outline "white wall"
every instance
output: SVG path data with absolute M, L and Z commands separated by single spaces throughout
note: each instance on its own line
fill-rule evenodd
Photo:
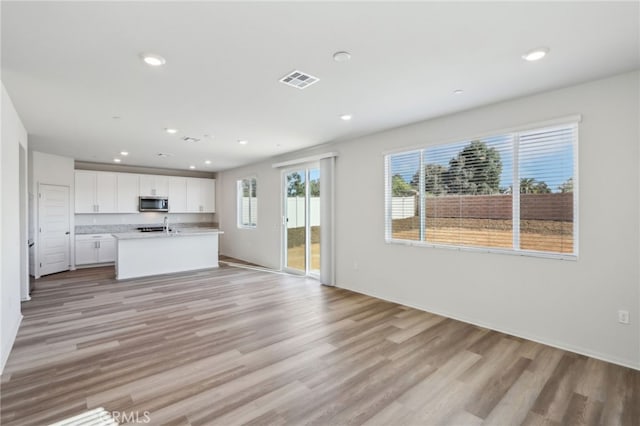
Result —
M 322 152 L 339 151 L 336 166 L 336 232 L 337 286 L 357 291 L 636 368 L 640 368 L 640 240 L 639 107 L 640 73 L 636 72 L 487 106 L 394 129 L 350 141 L 284 156 L 265 162 L 220 173 L 218 199 L 222 253 L 270 267 L 280 267 L 281 188 L 280 171 L 272 168 L 271 163 Z M 575 114 L 582 114 L 579 135 L 579 260 L 571 261 L 389 244 L 384 243 L 384 184 L 383 151 L 464 139 L 489 132 Z M 251 175 L 258 176 L 260 222 L 255 230 L 236 229 L 236 180 Z M 631 324 L 623 326 L 616 321 L 618 309 L 630 310 Z
M 74 194 L 74 160 L 71 158 L 34 151 L 30 154 L 30 160 L 32 164 L 32 172 L 30 175 L 31 180 L 29 184 L 30 191 L 34 198 L 34 206 L 30 219 L 32 222 L 34 231 L 39 228 L 38 219 L 38 189 L 40 184 L 68 186 L 70 190 L 70 257 L 71 265 L 75 264 L 74 258 L 75 254 L 75 242 L 73 206 L 75 205 Z M 36 277 L 40 276 L 39 268 L 38 251 L 39 243 L 38 236 L 38 232 L 34 232 L 34 239 L 35 243 L 34 250 L 30 251 L 33 261 L 31 262 L 32 268 L 30 272 Z
M 226 255 L 276 269 L 280 268 L 280 260 L 281 256 L 280 239 L 282 218 L 281 213 L 281 178 L 280 173 L 272 169 L 270 161 L 219 173 L 217 178 L 216 199 L 216 216 L 218 220 L 220 229 L 225 232 L 220 237 L 220 253 Z M 237 228 L 237 198 L 236 189 L 238 180 L 255 176 L 257 181 L 258 214 L 259 218 L 257 228 Z
M 21 200 L 20 187 L 20 146 L 27 150 L 27 133 L 3 84 L 2 83 L 1 102 L 1 114 L 0 185 L 1 190 L 0 239 L 0 371 L 2 371 L 10 353 L 22 317 L 20 308 L 21 292 L 21 282 L 25 282 L 26 264 L 21 257 L 25 255 L 20 239 L 21 231 L 21 224 L 26 224 L 26 218 L 20 218 L 20 204 Z M 26 200 L 26 194 L 22 194 L 22 201 Z M 26 173 L 26 164 L 21 168 Z

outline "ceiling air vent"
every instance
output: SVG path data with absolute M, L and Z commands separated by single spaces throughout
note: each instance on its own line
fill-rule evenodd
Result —
M 295 70 L 278 80 L 287 85 L 300 89 L 306 88 L 320 80 L 318 78 L 310 75 L 301 71 Z
M 192 137 L 184 136 L 186 137 L 182 137 L 181 139 L 186 142 L 199 142 L 200 140 L 200 139 Z

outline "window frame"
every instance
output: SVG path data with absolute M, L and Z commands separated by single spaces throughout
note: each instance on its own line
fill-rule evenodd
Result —
M 237 212 L 236 216 L 237 228 L 242 229 L 256 229 L 258 225 L 257 217 L 254 218 L 251 209 L 251 200 L 256 199 L 256 214 L 257 212 L 257 176 L 252 175 L 237 179 L 236 184 L 237 199 L 236 208 Z M 255 196 L 251 196 L 251 189 L 250 190 L 249 203 L 249 223 L 243 223 L 243 183 L 248 180 L 250 183 L 250 189 L 252 184 L 255 192 Z
M 511 255 L 577 261 L 579 250 L 579 153 L 579 124 L 583 118 L 579 115 L 488 132 L 481 135 L 457 138 L 431 144 L 414 146 L 383 152 L 384 178 L 384 238 L 386 244 L 390 244 L 452 250 L 457 251 L 504 254 Z M 393 238 L 392 233 L 392 182 L 391 159 L 393 155 L 404 154 L 473 140 L 484 139 L 509 134 L 513 137 L 514 163 L 513 169 L 514 187 L 519 187 L 519 160 L 517 153 L 519 146 L 520 133 L 535 131 L 550 130 L 564 127 L 573 127 L 574 137 L 572 142 L 573 156 L 573 253 L 563 253 L 538 251 L 515 248 L 503 248 L 436 243 L 423 240 L 424 229 L 423 224 L 424 208 L 419 209 L 421 228 L 419 232 L 422 240 L 409 240 Z M 513 228 L 519 226 L 520 190 L 514 192 L 514 205 L 512 211 L 513 219 Z M 420 185 L 421 189 L 419 195 L 422 203 L 425 195 L 423 185 Z M 423 155 L 420 155 L 420 168 L 423 169 Z M 518 204 L 516 210 L 516 197 Z

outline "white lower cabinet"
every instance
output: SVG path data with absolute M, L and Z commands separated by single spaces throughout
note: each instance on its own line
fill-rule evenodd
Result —
M 75 255 L 75 265 L 82 265 L 114 262 L 116 255 L 116 245 L 115 238 L 110 234 L 85 234 L 76 236 Z
M 98 263 L 109 262 L 115 262 L 116 256 L 116 242 L 115 238 L 111 236 L 110 238 L 104 239 L 99 241 L 98 254 Z

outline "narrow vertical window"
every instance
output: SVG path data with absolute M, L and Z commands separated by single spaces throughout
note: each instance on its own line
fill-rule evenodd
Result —
M 388 237 L 399 240 L 411 240 L 418 241 L 420 237 L 420 218 L 418 206 L 419 198 L 419 183 L 420 179 L 419 172 L 421 152 L 419 151 L 389 155 L 387 167 L 388 218 L 389 222 Z
M 257 200 L 257 182 L 255 177 L 247 178 L 237 181 L 238 203 L 238 227 L 247 228 L 255 228 L 257 225 L 257 209 L 258 205 Z
M 574 142 L 575 136 L 574 127 L 562 127 L 524 132 L 520 136 L 519 146 L 520 218 L 520 249 L 527 250 L 574 254 L 573 234 L 574 220 Z

